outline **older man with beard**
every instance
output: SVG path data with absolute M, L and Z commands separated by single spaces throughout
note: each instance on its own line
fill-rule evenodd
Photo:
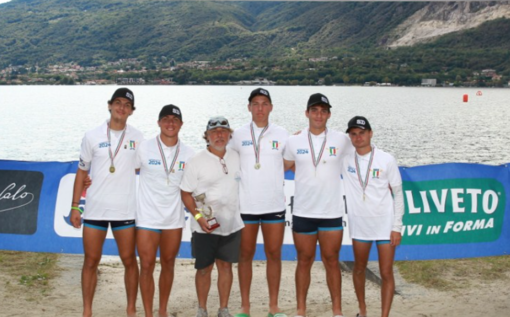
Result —
M 200 152 L 190 159 L 185 170 L 181 185 L 181 195 L 183 202 L 194 218 L 191 223 L 192 237 L 192 253 L 196 260 L 195 265 L 196 273 L 195 282 L 197 291 L 198 303 L 197 317 L 207 317 L 207 300 L 211 282 L 211 273 L 215 263 L 218 270 L 218 287 L 220 306 L 217 317 L 230 317 L 228 303 L 233 280 L 232 263 L 237 263 L 239 258 L 241 235 L 241 230 L 244 226 L 240 215 L 239 200 L 240 162 L 237 152 L 227 149 L 227 145 L 231 137 L 232 131 L 227 119 L 221 116 L 211 118 L 208 122 L 204 136 L 208 148 Z

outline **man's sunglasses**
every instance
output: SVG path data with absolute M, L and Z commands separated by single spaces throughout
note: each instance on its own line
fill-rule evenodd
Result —
M 229 126 L 228 121 L 224 120 L 216 120 L 212 121 L 209 121 L 208 125 L 209 127 L 224 126 Z

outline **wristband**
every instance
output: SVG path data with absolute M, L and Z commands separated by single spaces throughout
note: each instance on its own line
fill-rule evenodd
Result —
M 83 214 L 83 212 L 80 208 L 72 206 L 71 209 L 71 210 L 75 210 L 79 211 L 80 214 Z
M 200 213 L 198 213 L 194 216 L 195 220 L 199 221 L 198 220 L 202 217 L 204 216 Z

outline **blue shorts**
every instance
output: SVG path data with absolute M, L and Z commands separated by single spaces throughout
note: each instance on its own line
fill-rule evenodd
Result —
M 293 215 L 292 230 L 297 233 L 303 234 L 307 234 L 311 235 L 316 234 L 320 231 L 338 231 L 343 230 L 343 226 L 342 217 L 329 219 L 317 218 L 309 218 L 301 217 Z
M 241 214 L 242 219 L 245 224 L 249 224 L 270 223 L 284 223 L 285 221 L 285 216 L 286 210 L 279 212 L 262 214 L 258 215 L 248 214 Z
M 112 231 L 122 230 L 125 229 L 135 227 L 135 220 L 133 219 L 131 220 L 121 220 L 117 221 L 101 220 L 84 220 L 83 222 L 84 226 L 104 231 L 108 230 L 109 225 L 111 225 Z
M 136 227 L 137 230 L 143 230 L 155 232 L 159 234 L 163 233 L 162 232 L 162 230 L 160 229 L 156 229 L 144 227 Z
M 376 243 L 376 245 L 387 244 L 391 243 L 390 242 L 390 240 L 369 240 L 355 239 L 353 238 L 354 241 L 365 243 L 370 243 L 370 244 L 375 241 Z

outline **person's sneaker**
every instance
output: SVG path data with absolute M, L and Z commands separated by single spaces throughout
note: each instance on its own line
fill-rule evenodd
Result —
M 228 308 L 220 308 L 218 311 L 218 317 L 232 317 L 232 315 L 230 315 Z
M 196 317 L 208 317 L 208 314 L 206 310 L 202 308 L 199 307 L 197 311 Z

